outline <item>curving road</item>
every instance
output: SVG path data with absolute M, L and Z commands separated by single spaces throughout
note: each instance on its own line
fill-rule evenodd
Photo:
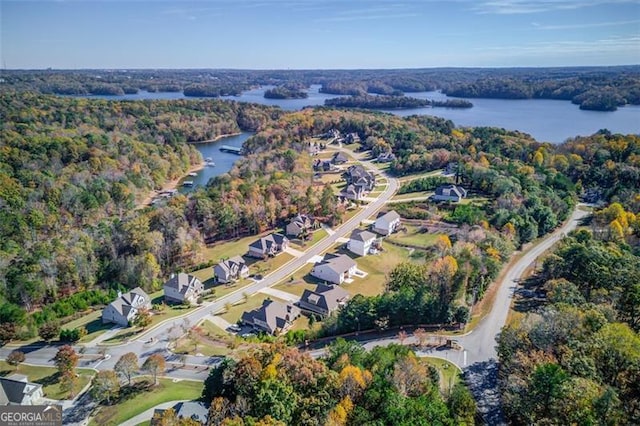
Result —
M 242 300 L 245 294 L 252 295 L 265 288 L 273 286 L 286 278 L 309 262 L 313 257 L 321 254 L 336 244 L 337 240 L 360 226 L 362 221 L 374 215 L 397 191 L 399 184 L 396 179 L 386 176 L 388 184 L 386 188 L 378 197 L 363 208 L 355 215 L 335 229 L 333 233 L 305 251 L 303 255 L 290 261 L 278 269 L 268 274 L 261 280 L 239 289 L 212 302 L 208 302 L 184 316 L 165 321 L 137 337 L 132 341 L 116 346 L 98 347 L 94 345 L 76 346 L 77 351 L 83 350 L 84 356 L 79 367 L 91 367 L 99 370 L 112 369 L 120 356 L 128 352 L 136 352 L 142 363 L 149 355 L 160 353 L 169 361 L 174 361 L 179 364 L 177 356 L 167 349 L 170 331 L 175 326 L 180 326 L 186 318 L 192 326 L 211 314 L 222 311 L 227 303 L 233 304 Z M 207 376 L 209 367 L 217 361 L 206 357 L 188 356 L 186 362 L 188 368 L 174 368 L 167 371 L 166 376 L 177 378 L 194 379 L 203 379 Z M 58 350 L 56 346 L 31 345 L 19 348 L 26 354 L 26 362 L 38 365 L 53 365 L 52 360 Z M 370 163 L 363 161 L 362 165 L 380 176 L 380 171 Z M 0 348 L 0 358 L 5 358 L 14 347 Z M 362 156 L 341 148 L 335 148 L 357 158 Z

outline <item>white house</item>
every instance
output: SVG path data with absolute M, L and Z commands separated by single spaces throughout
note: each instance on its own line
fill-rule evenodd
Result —
M 43 389 L 41 384 L 28 382 L 27 377 L 22 375 L 14 374 L 7 377 L 0 377 L 0 406 L 13 405 L 38 405 L 42 403 L 43 395 Z
M 139 310 L 143 308 L 147 309 L 151 309 L 151 302 L 150 297 L 139 287 L 137 287 L 126 294 L 118 293 L 118 298 L 109 304 L 102 312 L 102 323 L 114 323 L 123 326 L 127 326 L 129 322 L 134 320 Z
M 246 278 L 249 274 L 249 269 L 242 257 L 238 256 L 234 256 L 219 263 L 220 264 L 215 265 L 213 271 L 217 282 L 222 283 L 228 283 L 242 278 Z
M 373 230 L 377 233 L 384 235 L 389 235 L 396 231 L 400 225 L 400 217 L 398 213 L 392 210 L 381 216 L 377 218 L 374 224 Z
M 180 273 L 176 274 L 172 274 L 171 278 L 164 284 L 164 300 L 171 303 L 183 303 L 186 301 L 192 304 L 196 303 L 198 298 L 204 290 L 203 284 L 197 277 L 184 273 Z
M 347 249 L 353 253 L 361 256 L 365 256 L 370 253 L 371 248 L 376 239 L 376 235 L 368 231 L 358 230 L 356 229 L 351 233 L 350 238 L 347 244 Z
M 438 201 L 448 201 L 459 202 L 462 198 L 466 198 L 467 194 L 466 190 L 460 186 L 450 184 L 448 185 L 442 185 L 437 188 L 433 197 L 433 200 Z
M 311 272 L 311 275 L 321 280 L 336 284 L 342 284 L 347 279 L 351 277 L 356 271 L 357 265 L 355 261 L 348 256 L 343 254 L 339 255 L 326 254 L 323 260 L 315 264 Z

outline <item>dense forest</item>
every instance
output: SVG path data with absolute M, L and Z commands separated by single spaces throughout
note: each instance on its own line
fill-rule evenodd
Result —
M 382 95 L 376 96 L 364 94 L 364 95 L 353 96 L 334 98 L 325 100 L 325 105 L 332 107 L 352 108 L 375 109 L 393 109 L 414 108 L 431 106 L 436 107 L 463 108 L 470 108 L 474 105 L 466 100 L 458 99 L 450 99 L 442 101 L 437 101 L 425 99 L 420 99 L 404 96 L 390 96 Z
M 551 161 L 580 185 L 590 189 L 586 194 L 605 203 L 585 226 L 562 240 L 554 253 L 546 257 L 541 271 L 527 282 L 528 288 L 545 295 L 541 303 L 520 320 L 505 328 L 499 340 L 500 376 L 505 413 L 513 424 L 640 424 L 640 230 L 640 173 L 640 141 L 637 136 L 621 136 L 603 132 L 586 138 L 577 138 L 561 146 Z
M 212 369 L 206 382 L 202 397 L 206 401 L 212 401 L 209 413 L 209 425 L 230 424 L 244 425 L 255 424 L 288 425 L 361 425 L 365 424 L 422 425 L 473 425 L 476 411 L 475 402 L 466 387 L 457 383 L 444 397 L 440 390 L 438 370 L 416 357 L 408 347 L 397 345 L 376 348 L 367 353 L 358 343 L 339 340 L 330 347 L 324 359 L 316 360 L 296 349 L 273 345 L 258 349 L 237 361 L 228 358 L 218 368 Z
M 264 94 L 264 98 L 275 99 L 303 99 L 308 97 L 308 93 L 298 88 L 294 88 L 282 86 L 279 86 L 274 88 L 266 90 Z
M 260 125 L 280 116 L 280 110 L 265 107 L 218 101 L 120 102 L 54 97 L 28 94 L 3 94 L 0 98 L 0 201 L 0 327 L 7 332 L 0 337 L 3 342 L 17 332 L 32 336 L 37 326 L 66 316 L 94 304 L 104 303 L 104 298 L 97 297 L 88 290 L 141 286 L 152 290 L 171 269 L 193 262 L 190 258 L 203 241 L 195 226 L 191 226 L 185 214 L 185 199 L 175 198 L 164 208 L 143 212 L 135 210 L 136 201 L 168 180 L 182 176 L 191 165 L 202 162 L 199 152 L 186 142 L 207 139 L 242 129 L 256 131 Z M 35 314 L 25 318 L 25 311 Z
M 140 90 L 155 92 L 182 92 L 187 96 L 216 96 L 236 95 L 253 87 L 264 85 L 282 86 L 295 93 L 313 84 L 320 84 L 322 93 L 357 96 L 369 93 L 390 96 L 401 96 L 405 93 L 440 90 L 450 96 L 471 98 L 532 99 L 558 99 L 571 101 L 584 109 L 611 111 L 625 104 L 640 104 L 640 68 L 636 66 L 610 67 L 520 68 L 485 69 L 481 68 L 447 68 L 380 70 L 127 70 L 96 70 L 0 71 L 3 86 L 18 90 L 26 90 L 52 94 L 79 95 L 117 95 L 136 93 Z

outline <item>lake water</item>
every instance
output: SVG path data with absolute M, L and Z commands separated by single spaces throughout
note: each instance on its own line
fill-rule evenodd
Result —
M 235 162 L 240 156 L 226 152 L 222 152 L 218 149 L 223 145 L 227 145 L 236 147 L 240 147 L 253 133 L 247 132 L 232 136 L 222 138 L 215 142 L 203 143 L 193 145 L 201 152 L 203 159 L 211 157 L 216 166 L 206 166 L 201 170 L 197 172 L 197 176 L 193 177 L 189 176 L 182 179 L 181 183 L 188 180 L 194 182 L 194 187 L 189 187 L 179 186 L 179 192 L 184 193 L 190 192 L 198 186 L 205 186 L 211 178 L 220 175 L 229 171 Z
M 533 100 L 469 99 L 475 106 L 469 109 L 435 108 L 430 107 L 384 111 L 401 116 L 406 116 L 416 114 L 433 115 L 450 119 L 458 126 L 489 126 L 521 131 L 530 134 L 537 140 L 543 142 L 561 143 L 567 139 L 578 135 L 585 136 L 590 135 L 601 129 L 607 129 L 613 133 L 640 134 L 640 106 L 626 106 L 614 112 L 585 111 L 568 101 L 552 100 Z M 299 110 L 306 106 L 324 105 L 325 100 L 337 96 L 319 93 L 320 85 L 312 85 L 308 91 L 309 97 L 305 99 L 264 99 L 264 91 L 273 86 L 267 86 L 243 92 L 240 96 L 230 96 L 220 98 L 277 106 L 287 110 Z M 155 99 L 198 99 L 191 97 L 185 97 L 182 92 L 168 93 L 156 93 L 140 91 L 138 94 L 118 96 L 91 96 L 107 99 L 123 99 L 132 100 Z M 446 99 L 447 96 L 439 92 L 406 93 L 409 96 L 424 99 Z

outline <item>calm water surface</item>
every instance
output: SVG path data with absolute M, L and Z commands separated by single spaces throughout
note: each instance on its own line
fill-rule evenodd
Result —
M 244 141 L 248 139 L 253 133 L 246 132 L 238 135 L 226 137 L 214 142 L 193 145 L 201 152 L 203 159 L 211 157 L 215 163 L 214 167 L 205 166 L 202 170 L 198 171 L 195 177 L 188 176 L 182 179 L 181 183 L 188 180 L 193 181 L 195 186 L 189 187 L 179 186 L 179 192 L 184 193 L 190 192 L 198 186 L 205 186 L 211 178 L 220 175 L 229 171 L 235 162 L 240 156 L 233 154 L 219 151 L 220 146 L 225 145 L 241 147 Z
M 626 106 L 614 112 L 583 111 L 569 101 L 551 100 L 514 100 L 492 99 L 468 99 L 474 104 L 474 108 L 466 109 L 442 108 L 419 108 L 384 111 L 401 116 L 406 116 L 416 114 L 433 115 L 450 119 L 458 126 L 490 126 L 525 132 L 542 142 L 560 143 L 571 137 L 591 135 L 601 129 L 607 129 L 614 133 L 640 134 L 640 106 Z M 324 105 L 325 100 L 337 96 L 319 93 L 320 85 L 312 85 L 308 91 L 309 97 L 305 99 L 264 99 L 264 91 L 273 86 L 266 86 L 244 92 L 239 96 L 221 97 L 224 99 L 278 106 L 286 110 L 299 110 L 306 106 Z M 113 96 L 96 96 L 101 98 L 137 100 L 150 99 L 195 99 L 191 97 L 185 97 L 182 92 L 168 93 L 152 93 L 142 91 L 135 95 Z M 406 93 L 409 96 L 424 99 L 446 99 L 447 96 L 439 92 Z

